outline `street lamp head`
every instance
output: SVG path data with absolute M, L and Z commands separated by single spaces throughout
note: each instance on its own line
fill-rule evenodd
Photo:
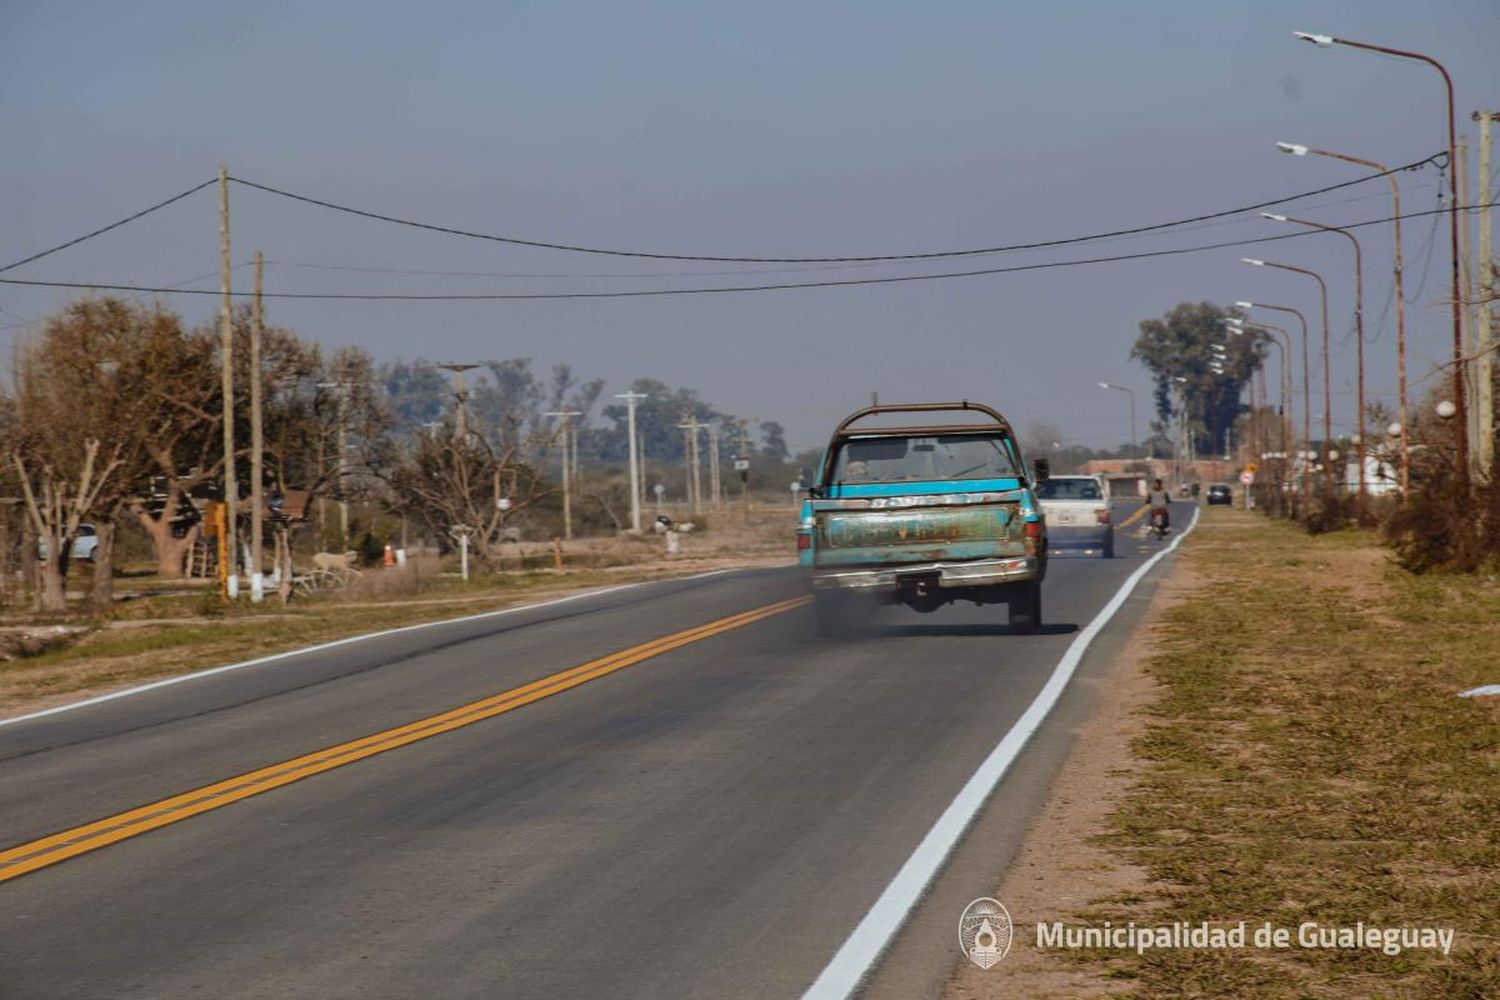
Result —
M 1247 310 L 1255 307 L 1255 303 L 1248 301 L 1237 301 L 1233 304 L 1238 308 Z
M 1436 404 L 1435 411 L 1439 417 L 1446 420 L 1451 418 L 1457 413 L 1457 408 L 1453 402 L 1445 399 Z
M 1308 42 L 1318 47 L 1329 47 L 1335 44 L 1336 39 L 1332 36 L 1298 31 L 1293 31 L 1294 38 Z
M 1387 434 L 1391 437 L 1399 437 L 1402 430 L 1402 425 L 1398 422 L 1391 422 L 1387 428 Z
M 1266 263 L 1264 260 L 1249 258 L 1241 258 L 1241 261 L 1250 265 L 1260 267 L 1264 267 Z
M 1102 381 L 1097 383 L 1099 388 L 1106 388 L 1106 389 L 1110 388 L 1110 384 Z
M 1298 156 L 1306 156 L 1310 152 L 1309 147 L 1305 145 L 1283 142 L 1277 142 L 1275 145 L 1281 152 Z
M 1262 217 L 1268 220 L 1280 222 L 1289 222 L 1288 216 L 1281 214 L 1263 212 L 1260 213 Z

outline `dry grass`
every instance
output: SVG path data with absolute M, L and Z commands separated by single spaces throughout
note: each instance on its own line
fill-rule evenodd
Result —
M 1207 584 L 1167 614 L 1149 670 L 1163 687 L 1133 750 L 1147 765 L 1099 842 L 1121 859 L 1150 873 L 1148 889 L 1104 901 L 1080 916 L 1093 921 L 1267 921 L 1294 928 L 1300 923 L 1452 926 L 1458 930 L 1453 956 L 1414 950 L 1393 958 L 1370 950 L 1215 953 L 1189 950 L 1079 956 L 1148 997 L 1497 997 L 1500 993 L 1500 719 L 1494 703 L 1456 697 L 1457 692 L 1500 679 L 1500 587 L 1485 579 L 1411 576 L 1372 554 L 1377 543 L 1362 532 L 1338 532 L 1310 538 L 1293 526 L 1237 511 L 1210 508 L 1202 528 L 1184 547 L 1184 557 Z

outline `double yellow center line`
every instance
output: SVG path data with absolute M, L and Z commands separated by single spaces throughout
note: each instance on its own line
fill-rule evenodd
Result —
M 359 760 L 497 716 L 677 648 L 807 605 L 812 598 L 806 596 L 778 602 L 656 639 L 448 711 L 272 765 L 0 851 L 0 883 L 132 837 Z

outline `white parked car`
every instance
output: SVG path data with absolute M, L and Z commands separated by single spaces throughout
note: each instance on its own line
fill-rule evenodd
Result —
M 1083 475 L 1055 475 L 1035 488 L 1046 524 L 1050 549 L 1080 550 L 1106 558 L 1114 558 L 1114 537 L 1108 483 L 1102 477 Z
M 86 523 L 79 525 L 78 533 L 73 542 L 71 550 L 71 559 L 92 562 L 99 542 L 95 525 Z M 48 559 L 48 548 L 45 540 L 38 540 L 38 559 Z

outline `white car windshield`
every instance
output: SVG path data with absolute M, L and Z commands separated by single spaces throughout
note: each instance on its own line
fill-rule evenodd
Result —
M 883 482 L 1010 478 L 1019 476 L 1003 435 L 968 434 L 924 436 L 856 438 L 845 441 L 839 449 L 833 468 L 832 482 L 839 483 Z
M 1083 478 L 1052 478 L 1036 487 L 1036 494 L 1039 500 L 1100 500 L 1104 497 L 1096 480 Z

